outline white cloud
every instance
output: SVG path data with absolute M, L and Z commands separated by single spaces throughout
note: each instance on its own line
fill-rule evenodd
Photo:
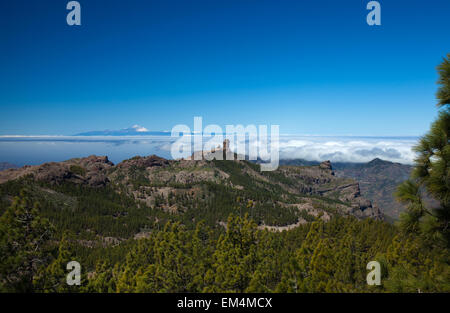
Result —
M 279 139 L 280 159 L 303 159 L 313 161 L 331 160 L 333 162 L 368 162 L 376 158 L 407 164 L 412 164 L 416 154 L 411 149 L 417 142 L 418 138 L 408 137 L 352 137 L 348 136 L 334 137 L 283 135 Z M 83 155 L 88 155 L 94 153 L 109 153 L 110 158 L 121 160 L 117 155 L 134 155 L 139 154 L 144 155 L 155 154 L 167 157 L 172 143 L 177 139 L 169 136 L 135 136 L 0 136 L 0 143 L 14 144 L 19 149 L 23 145 L 17 143 L 38 142 L 42 141 L 59 143 L 68 142 L 76 144 L 95 142 L 111 143 L 118 147 L 124 147 L 113 151 L 83 151 Z M 263 148 L 257 141 L 248 142 L 244 139 L 247 153 L 249 146 Z M 146 131 L 143 127 L 136 125 L 135 130 Z M 125 144 L 134 143 L 133 149 Z M 209 138 L 203 138 L 203 144 L 207 142 Z M 235 150 L 236 146 L 232 144 L 230 149 Z M 267 153 L 263 153 L 263 157 L 267 157 Z M 84 150 L 87 146 L 81 146 Z M 0 160 L 2 155 L 0 152 Z
M 144 127 L 137 125 L 133 125 L 132 128 L 133 128 L 138 132 L 148 132 L 148 129 Z
M 281 135 L 279 141 L 280 159 L 303 159 L 311 161 L 319 161 L 330 160 L 333 162 L 369 162 L 375 158 L 412 165 L 415 155 L 411 148 L 416 144 L 418 138 L 412 137 L 366 137 L 344 136 L 338 137 L 326 136 L 328 137 L 315 136 Z M 247 145 L 246 150 L 247 154 L 249 147 L 257 147 L 259 151 L 259 157 L 268 157 L 268 153 L 260 153 L 266 149 L 260 150 L 262 144 L 257 141 L 248 142 L 248 137 L 245 141 Z M 231 149 L 236 152 L 236 144 L 231 143 Z
M 417 142 L 416 138 L 385 138 L 368 137 L 364 138 L 340 137 L 306 137 L 301 140 L 298 138 L 293 139 L 289 137 L 280 137 L 280 159 L 294 159 L 298 158 L 317 161 L 330 160 L 333 162 L 367 162 L 376 158 L 408 164 L 413 162 L 415 155 L 411 149 Z

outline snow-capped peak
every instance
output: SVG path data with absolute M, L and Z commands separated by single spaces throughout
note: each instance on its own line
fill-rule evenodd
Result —
M 136 130 L 134 131 L 141 132 L 148 132 L 148 129 L 144 127 L 137 125 L 133 125 L 132 128 Z

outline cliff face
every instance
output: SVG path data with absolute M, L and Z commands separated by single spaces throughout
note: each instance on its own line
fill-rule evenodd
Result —
M 396 201 L 394 195 L 398 185 L 409 178 L 413 166 L 375 159 L 370 162 L 361 164 L 337 164 L 336 169 L 336 175 L 340 177 L 349 177 L 354 179 L 359 182 L 362 195 L 370 200 L 377 205 L 381 207 L 386 215 L 396 219 L 405 208 L 402 204 Z
M 89 185 L 93 187 L 106 186 L 109 181 L 107 174 L 108 170 L 115 165 L 105 156 L 93 156 L 95 155 L 84 158 L 72 159 L 67 161 L 46 163 L 36 166 L 27 166 L 17 169 L 10 169 L 0 172 L 0 183 L 19 178 L 29 176 L 38 181 L 47 182 L 53 184 L 58 184 L 64 182 L 70 182 Z
M 220 197 L 225 197 L 221 203 L 227 202 L 226 197 L 245 199 L 247 208 L 254 209 L 254 213 L 269 206 L 273 210 L 289 210 L 290 216 L 297 215 L 297 219 L 290 219 L 291 223 L 279 223 L 284 227 L 292 227 L 317 217 L 327 220 L 333 215 L 350 215 L 360 219 L 369 217 L 377 219 L 384 219 L 383 212 L 366 199 L 361 196 L 359 184 L 352 179 L 337 177 L 329 160 L 317 166 L 282 166 L 275 172 L 260 172 L 258 165 L 246 161 L 168 160 L 153 155 L 145 157 L 135 157 L 115 165 L 105 156 L 92 156 L 60 162 L 47 163 L 37 166 L 26 166 L 19 169 L 11 169 L 0 172 L 0 184 L 17 179 L 25 179 L 45 183 L 50 186 L 66 183 L 80 184 L 89 188 L 100 188 L 108 185 L 120 193 L 124 192 L 131 196 L 140 205 L 148 207 L 158 207 L 165 212 L 172 214 L 184 214 L 200 204 L 206 208 Z M 262 220 L 265 228 L 269 224 Z M 272 224 L 277 221 L 274 217 Z
M 394 194 L 399 184 L 408 179 L 412 170 L 412 165 L 396 163 L 376 158 L 369 162 L 365 163 L 359 163 L 343 162 L 333 163 L 333 168 L 336 176 L 342 178 L 351 178 L 358 182 L 360 190 L 361 196 L 370 200 L 374 206 L 381 208 L 386 217 L 390 220 L 394 220 L 398 218 L 400 213 L 407 209 L 404 205 L 396 201 Z M 299 159 L 291 160 L 280 160 L 280 163 L 285 165 L 306 166 L 311 166 L 318 165 L 318 162 Z M 438 204 L 430 196 L 424 193 L 423 196 L 428 206 L 434 207 Z
M 342 207 L 347 213 L 361 218 L 370 217 L 378 219 L 383 219 L 383 211 L 379 208 L 375 206 L 367 199 L 361 196 L 360 187 L 358 182 L 350 178 L 341 177 L 337 177 L 334 172 L 330 161 L 325 161 L 316 166 L 284 166 L 279 169 L 286 177 L 292 178 L 292 182 L 291 187 L 297 188 L 298 192 L 313 195 L 318 195 L 341 201 L 347 207 Z

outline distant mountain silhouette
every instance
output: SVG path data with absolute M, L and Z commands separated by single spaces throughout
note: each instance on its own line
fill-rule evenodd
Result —
M 5 170 L 11 168 L 17 168 L 17 166 L 13 164 L 6 162 L 0 162 L 0 171 Z
M 144 136 L 148 135 L 161 136 L 170 136 L 172 132 L 164 131 L 150 131 L 145 128 L 138 125 L 133 126 L 128 128 L 117 130 L 90 131 L 76 134 L 73 136 Z

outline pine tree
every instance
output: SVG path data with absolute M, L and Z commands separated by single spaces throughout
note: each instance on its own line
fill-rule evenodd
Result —
M 73 292 L 78 291 L 78 286 L 69 286 L 66 281 L 66 277 L 68 272 L 66 267 L 69 262 L 72 261 L 72 255 L 69 248 L 69 243 L 67 239 L 68 234 L 64 234 L 59 244 L 57 257 L 50 263 L 48 267 L 42 268 L 39 272 L 34 282 L 35 290 L 39 292 Z
M 418 155 L 415 161 L 415 165 L 410 180 L 400 185 L 396 194 L 398 200 L 408 205 L 408 211 L 401 216 L 401 225 L 405 231 L 421 233 L 427 239 L 434 243 L 442 240 L 450 247 L 450 146 L 449 142 L 450 132 L 450 52 L 438 67 L 439 78 L 438 82 L 439 86 L 437 97 L 438 101 L 437 105 L 440 109 L 438 117 L 433 123 L 430 130 L 420 140 L 414 148 Z M 424 204 L 421 195 L 422 188 L 440 203 L 439 208 L 431 209 Z
M 40 217 L 38 212 L 39 208 L 37 203 L 33 204 L 23 191 L 20 198 L 16 197 L 12 204 L 0 218 L 0 290 L 14 292 L 31 292 L 34 290 L 33 285 L 33 280 L 39 268 L 46 265 L 50 254 L 47 248 L 47 243 L 53 233 L 53 228 L 48 220 Z
M 227 221 L 227 230 L 225 235 L 221 235 L 218 242 L 216 250 L 213 257 L 215 261 L 213 265 L 215 275 L 215 279 L 213 288 L 206 291 L 219 292 L 244 292 L 251 280 L 251 275 L 254 271 L 256 266 L 256 225 L 253 221 L 248 219 L 248 214 L 245 214 L 244 219 L 238 216 L 230 215 Z
M 83 292 L 106 293 L 111 293 L 116 291 L 116 286 L 114 276 L 113 269 L 109 261 L 107 260 L 105 261 L 98 261 L 96 265 L 95 270 L 88 281 L 87 285 L 83 288 Z

